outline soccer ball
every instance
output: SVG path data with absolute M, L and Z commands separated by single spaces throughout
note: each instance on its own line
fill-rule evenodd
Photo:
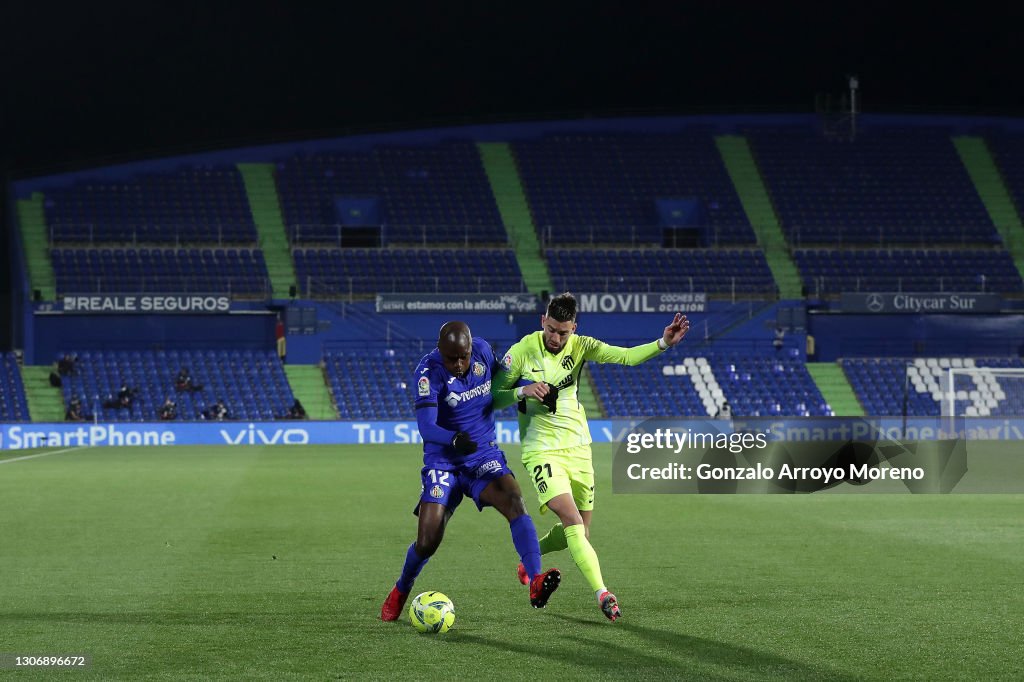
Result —
M 412 624 L 418 631 L 426 633 L 445 633 L 453 626 L 455 619 L 454 605 L 448 597 L 440 592 L 431 591 L 419 594 L 412 601 L 409 608 L 409 613 Z

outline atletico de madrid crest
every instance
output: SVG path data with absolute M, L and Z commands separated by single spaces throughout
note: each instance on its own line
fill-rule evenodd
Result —
M 473 365 L 473 374 L 478 377 L 484 376 L 485 369 L 482 363 L 476 362 Z

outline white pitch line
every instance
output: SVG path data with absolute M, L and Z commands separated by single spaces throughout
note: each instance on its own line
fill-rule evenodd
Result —
M 82 448 L 82 446 L 76 446 L 78 447 L 67 448 L 59 450 L 12 458 L 0 460 L 0 464 L 5 464 L 20 461 L 28 460 L 77 450 Z

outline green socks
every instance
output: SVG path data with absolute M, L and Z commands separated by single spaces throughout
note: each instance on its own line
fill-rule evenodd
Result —
M 575 562 L 595 593 L 605 588 L 597 555 L 586 537 L 584 525 L 578 524 L 564 528 L 564 538 Z
M 562 550 L 568 548 L 566 537 L 562 523 L 558 523 L 553 526 L 546 535 L 539 540 L 540 554 L 546 554 Z

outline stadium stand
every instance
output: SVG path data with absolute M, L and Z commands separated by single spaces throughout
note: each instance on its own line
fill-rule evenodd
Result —
M 995 159 L 1012 199 L 1019 211 L 1024 207 L 1024 134 L 996 133 L 991 133 L 986 136 L 986 141 L 992 154 Z
M 789 353 L 778 358 L 730 352 L 720 353 L 709 351 L 699 356 L 662 356 L 636 367 L 594 364 L 588 365 L 608 417 L 655 416 L 715 416 L 725 400 L 730 403 L 733 417 L 783 416 L 824 416 L 832 413 L 802 362 Z
M 508 240 L 476 146 L 468 141 L 448 141 L 434 146 L 380 146 L 365 152 L 333 152 L 290 158 L 277 164 L 276 178 L 284 217 L 293 244 L 339 244 L 341 219 L 335 199 L 341 196 L 379 200 L 378 223 L 384 225 L 383 240 L 384 245 L 506 244 Z
M 267 271 L 262 251 L 255 249 L 215 249 L 109 248 L 99 249 L 64 248 L 50 250 L 58 294 L 104 292 L 129 292 L 228 293 L 240 297 L 268 296 L 269 287 Z
M 79 397 L 88 412 L 98 414 L 103 421 L 156 421 L 161 404 L 169 397 L 176 402 L 179 420 L 198 420 L 205 409 L 221 398 L 225 401 L 232 419 L 269 420 L 282 416 L 295 401 L 279 359 L 274 352 L 209 350 L 205 351 L 172 351 L 79 351 L 75 375 L 65 378 L 63 385 L 65 405 L 74 397 Z M 103 409 L 102 402 L 117 394 L 122 385 L 139 390 L 130 409 Z M 188 368 L 195 383 L 204 387 L 201 392 L 178 392 L 174 390 L 175 377 L 182 367 Z
M 256 245 L 256 231 L 241 177 L 235 167 L 203 165 L 183 168 L 173 173 L 153 173 L 141 174 L 129 180 L 115 182 L 94 180 L 80 181 L 68 187 L 48 190 L 44 207 L 52 245 L 81 244 L 207 244 Z
M 775 294 L 777 288 L 762 251 L 750 249 L 591 249 L 547 249 L 546 256 L 555 289 L 585 292 L 705 292 L 711 294 Z
M 301 291 L 311 296 L 365 295 L 383 292 L 463 293 L 484 292 L 512 293 L 526 290 L 513 250 L 505 249 L 310 249 L 296 248 L 293 252 Z
M 0 419 L 10 421 L 29 421 L 30 417 L 20 372 L 15 356 L 10 353 L 0 353 Z
M 601 244 L 662 245 L 663 231 L 657 222 L 656 199 L 691 197 L 700 202 L 702 227 L 707 231 L 705 244 L 722 245 L 753 244 L 755 237 L 709 131 L 694 131 L 662 135 L 550 135 L 536 140 L 520 141 L 512 144 L 539 236 L 546 245 Z
M 942 412 L 942 403 L 949 367 L 1005 369 L 1024 367 L 1020 357 L 891 358 L 846 358 L 841 361 L 844 371 L 867 414 L 878 416 L 896 416 L 904 414 L 904 397 L 907 416 L 939 416 Z M 1024 413 L 1024 379 L 1006 379 L 982 372 L 977 377 L 959 374 L 955 375 L 956 407 L 958 413 L 970 416 L 1018 416 Z
M 413 407 L 415 386 L 412 380 L 413 373 L 420 360 L 429 350 L 406 348 L 376 348 L 351 350 L 333 350 L 326 353 L 324 358 L 328 379 L 341 419 L 415 419 Z M 497 412 L 498 419 L 515 420 L 517 414 L 515 405 Z M 493 342 L 496 348 L 509 347 L 510 341 Z
M 860 131 L 855 140 L 828 138 L 808 127 L 754 128 L 745 130 L 789 243 L 795 246 L 836 245 L 995 245 L 1001 240 L 955 149 L 948 130 L 918 127 L 876 128 Z
M 955 249 L 799 249 L 794 251 L 794 258 L 801 272 L 803 283 L 807 292 L 821 295 L 861 291 L 931 291 L 1020 293 L 1024 285 L 1009 253 L 1004 250 L 990 248 L 985 250 Z

